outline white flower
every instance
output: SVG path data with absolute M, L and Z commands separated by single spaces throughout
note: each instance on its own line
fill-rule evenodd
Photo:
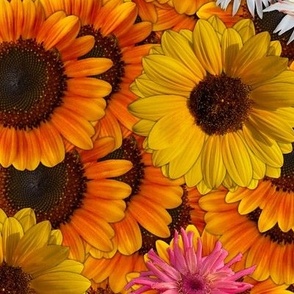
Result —
M 255 8 L 259 17 L 262 18 L 263 14 L 263 6 L 266 7 L 270 5 L 270 0 L 247 0 L 247 6 L 249 11 L 254 18 L 255 14 Z M 223 9 L 226 9 L 229 4 L 232 0 L 217 0 L 216 3 L 218 5 Z M 233 0 L 233 14 L 234 16 L 237 12 L 240 6 L 241 2 L 241 0 Z
M 278 33 L 278 35 L 281 35 L 294 27 L 294 2 L 292 1 L 285 0 L 283 1 L 279 1 L 269 6 L 265 9 L 262 11 L 267 12 L 276 10 L 280 12 L 283 12 L 285 15 L 273 32 L 274 33 Z M 294 31 L 293 31 L 287 43 L 287 44 L 291 43 L 294 39 Z

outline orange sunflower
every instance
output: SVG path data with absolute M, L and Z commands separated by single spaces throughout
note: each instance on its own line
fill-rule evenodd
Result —
M 261 232 L 264 232 L 272 228 L 277 224 L 283 232 L 287 232 L 294 227 L 294 211 L 293 207 L 294 199 L 294 151 L 288 154 L 284 154 L 284 163 L 281 169 L 281 176 L 278 178 L 274 178 L 266 177 L 260 181 L 256 189 L 252 190 L 244 188 L 239 188 L 235 191 L 228 192 L 226 196 L 226 201 L 230 203 L 240 201 L 239 203 L 238 210 L 240 214 L 247 214 L 261 207 L 262 210 L 258 220 L 258 227 Z
M 117 0 L 104 1 L 100 0 L 91 0 L 87 1 L 81 0 L 40 0 L 45 7 L 46 15 L 50 15 L 56 11 L 61 10 L 79 17 L 81 21 L 81 27 L 79 32 L 79 36 L 92 35 L 95 40 L 95 44 L 92 50 L 80 58 L 106 57 L 112 60 L 113 66 L 107 71 L 103 73 L 95 75 L 98 81 L 102 79 L 108 81 L 112 87 L 112 91 L 107 95 L 106 100 L 107 105 L 105 111 L 105 115 L 98 125 L 100 136 L 111 136 L 115 138 L 116 142 L 116 148 L 120 147 L 122 140 L 122 126 L 128 129 L 130 134 L 133 125 L 137 120 L 128 112 L 127 106 L 137 98 L 129 89 L 129 85 L 142 72 L 141 60 L 142 56 L 147 55 L 151 45 L 145 45 L 137 46 L 139 42 L 143 41 L 151 32 L 151 24 L 148 22 L 142 22 L 136 23 L 137 13 L 137 8 L 134 3 Z
M 97 161 L 113 150 L 115 141 L 109 137 L 96 140 L 92 150 L 82 151 L 75 148 L 66 152 L 64 161 L 50 168 L 41 164 L 33 171 L 20 171 L 11 166 L 7 168 L 0 167 L 0 207 L 10 216 L 22 208 L 29 207 L 34 209 L 38 221 L 49 220 L 53 228 L 60 229 L 64 237 L 63 244 L 70 247 L 71 253 L 77 260 L 83 261 L 85 253 L 84 242 L 99 250 L 108 251 L 113 250 L 111 240 L 114 236 L 114 231 L 110 224 L 119 221 L 124 217 L 125 203 L 124 198 L 128 197 L 131 191 L 130 186 L 113 178 L 122 175 L 132 167 L 132 162 L 125 160 L 111 160 Z
M 109 59 L 92 57 L 76 60 L 81 56 L 86 54 L 94 47 L 94 37 L 87 35 L 79 38 L 80 24 L 78 17 L 72 15 L 68 16 L 60 10 L 46 18 L 44 10 L 39 1 L 28 0 L 24 1 L 18 0 L 7 1 L 0 0 L 0 74 L 2 78 L 0 84 L 0 163 L 4 168 L 11 165 L 20 170 L 33 170 L 41 163 L 46 166 L 53 166 L 65 159 L 65 152 L 64 141 L 83 149 L 89 149 L 93 147 L 91 137 L 96 133 L 92 122 L 98 120 L 104 115 L 105 101 L 103 97 L 109 94 L 111 90 L 111 85 L 103 80 L 94 79 L 88 76 L 101 74 L 111 67 L 113 62 Z
M 93 290 L 96 290 L 98 294 L 100 289 L 102 293 L 125 293 L 124 288 L 127 283 L 126 275 L 130 273 L 136 271 L 136 272 L 145 271 L 146 267 L 144 263 L 143 255 L 142 255 L 137 252 L 131 255 L 124 255 L 118 252 L 110 259 L 105 258 L 97 259 L 89 255 L 84 264 L 84 269 L 82 274 L 89 279 L 92 283 Z
M 282 231 L 278 224 L 265 231 L 260 231 L 258 224 L 263 209 L 258 208 L 253 211 L 243 215 L 238 212 L 238 203 L 234 203 L 230 204 L 225 202 L 225 198 L 227 191 L 224 189 L 209 193 L 200 199 L 200 206 L 208 212 L 205 214 L 206 228 L 209 232 L 220 236 L 220 240 L 224 246 L 230 253 L 229 258 L 238 252 L 244 254 L 246 267 L 256 265 L 256 268 L 252 276 L 256 281 L 263 281 L 270 278 L 278 285 L 294 283 L 294 257 L 293 253 L 294 247 L 294 232 L 292 228 L 286 232 Z
M 173 181 L 166 178 L 162 175 L 160 169 L 153 166 L 151 160 L 151 155 L 143 151 L 141 145 L 142 138 L 138 137 L 130 136 L 123 139 L 122 146 L 102 159 L 101 162 L 111 160 L 123 160 L 132 162 L 133 167 L 127 173 L 115 178 L 122 183 L 126 183 L 131 187 L 132 191 L 128 198 L 124 199 L 126 207 L 125 213 L 125 217 L 112 225 L 115 233 L 113 240 L 113 250 L 112 254 L 106 257 L 110 257 L 115 253 L 116 249 L 122 254 L 129 255 L 142 248 L 142 235 L 148 232 L 158 237 L 164 238 L 168 238 L 170 235 L 169 225 L 172 221 L 172 217 L 168 211 L 174 209 L 180 205 L 182 201 L 183 190 L 181 186 L 182 180 L 177 180 Z M 106 256 L 92 247 L 89 252 L 96 257 Z
M 231 6 L 225 11 L 216 5 L 215 1 L 207 0 L 177 1 L 179 5 L 183 5 L 191 10 L 190 12 L 182 9 L 177 9 L 177 6 L 170 5 L 170 1 L 156 1 L 136 0 L 132 0 L 137 4 L 140 18 L 146 21 L 150 21 L 152 25 L 153 34 L 170 29 L 177 31 L 184 29 L 194 30 L 193 29 L 198 19 L 208 19 L 212 15 L 216 15 L 229 27 L 230 27 L 243 17 L 243 10 L 240 10 L 237 14 L 233 16 Z
M 162 238 L 152 233 L 141 226 L 139 226 L 141 237 L 141 246 L 139 250 L 129 255 L 125 255 L 118 251 L 109 258 L 109 256 L 100 258 L 89 254 L 85 262 L 85 269 L 83 273 L 86 277 L 90 279 L 93 285 L 97 284 L 106 292 L 96 292 L 99 293 L 126 293 L 123 289 L 128 281 L 128 275 L 133 272 L 147 271 L 144 262 L 144 256 L 150 249 L 155 248 L 157 240 L 161 240 L 167 243 L 171 242 L 175 230 L 179 230 L 182 227 L 187 227 L 188 225 L 193 223 L 193 217 L 192 215 L 196 205 L 194 192 L 193 190 L 190 196 L 186 189 L 182 197 L 182 202 L 178 207 L 166 210 L 171 217 L 172 221 L 168 226 L 169 232 L 169 237 L 165 238 Z M 127 247 L 130 241 L 127 237 L 128 232 L 120 225 L 121 232 L 116 229 L 116 233 L 122 236 L 125 231 L 125 240 L 121 239 L 121 244 Z M 203 237 L 207 245 L 210 244 L 213 246 L 213 241 L 216 239 L 215 236 L 204 233 Z M 129 222 L 124 223 L 126 229 Z M 159 222 L 155 221 L 154 225 L 159 225 Z M 128 216 L 126 215 L 125 220 Z

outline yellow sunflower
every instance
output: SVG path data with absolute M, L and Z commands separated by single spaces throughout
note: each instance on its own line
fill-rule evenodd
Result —
M 96 121 L 104 115 L 105 101 L 103 97 L 110 93 L 111 87 L 109 83 L 89 77 L 97 74 L 101 74 L 112 66 L 112 60 L 104 58 L 86 58 L 82 60 L 76 60 L 81 56 L 87 54 L 94 46 L 94 36 L 77 37 L 80 30 L 80 23 L 78 18 L 72 15 L 68 16 L 60 10 L 46 18 L 44 10 L 39 1 L 27 0 L 0 0 L 0 73 L 1 77 L 0 88 L 0 164 L 5 167 L 12 165 L 19 170 L 29 169 L 33 170 L 41 163 L 46 166 L 53 166 L 62 161 L 65 155 L 64 143 L 68 142 L 82 149 L 89 149 L 93 148 L 91 138 L 95 132 L 92 121 Z
M 132 162 L 125 160 L 112 160 L 96 161 L 113 151 L 115 141 L 109 137 L 94 141 L 94 149 L 85 151 L 76 149 L 67 151 L 64 160 L 56 166 L 50 168 L 40 164 L 34 171 L 20 171 L 11 166 L 7 168 L 0 167 L 0 207 L 10 216 L 20 209 L 27 207 L 34 209 L 38 221 L 49 220 L 53 228 L 61 230 L 64 237 L 63 244 L 69 246 L 73 257 L 82 261 L 85 254 L 84 241 L 93 247 L 107 252 L 113 249 L 111 240 L 114 236 L 114 231 L 110 224 L 119 221 L 124 217 L 125 203 L 124 198 L 128 197 L 131 191 L 130 186 L 113 178 L 122 175 L 132 167 Z
M 133 125 L 137 120 L 128 112 L 127 107 L 136 97 L 129 89 L 131 82 L 141 73 L 142 69 L 141 60 L 143 55 L 147 55 L 151 45 L 138 45 L 151 33 L 151 24 L 148 22 L 142 22 L 136 23 L 137 13 L 137 9 L 134 3 L 117 0 L 104 1 L 100 0 L 61 0 L 41 0 L 47 15 L 54 13 L 55 11 L 62 10 L 66 13 L 75 15 L 79 17 L 81 22 L 81 27 L 79 32 L 79 36 L 92 35 L 95 40 L 95 44 L 92 50 L 80 58 L 82 59 L 86 58 L 103 57 L 112 59 L 113 65 L 108 71 L 95 75 L 98 81 L 102 79 L 108 81 L 112 87 L 112 91 L 106 96 L 106 104 L 105 115 L 97 126 L 101 137 L 108 136 L 114 137 L 116 141 L 116 148 L 120 147 L 122 140 L 122 126 L 131 131 Z
M 20 293 L 24 294 L 35 293 L 40 293 L 44 294 L 48 293 L 71 293 L 82 294 L 90 287 L 90 281 L 82 275 L 83 265 L 79 262 L 68 259 L 69 249 L 61 245 L 62 236 L 59 230 L 51 230 L 51 226 L 49 221 L 43 221 L 37 224 L 33 210 L 29 209 L 23 209 L 18 212 L 12 217 L 7 217 L 3 210 L 0 208 L 0 270 L 1 292 L 6 293 Z
M 143 240 L 143 235 L 148 233 L 161 238 L 166 238 L 170 237 L 170 230 L 169 226 L 172 222 L 172 218 L 171 211 L 179 206 L 182 202 L 183 189 L 180 185 L 183 180 L 169 180 L 162 175 L 160 169 L 153 166 L 151 160 L 151 156 L 142 149 L 141 144 L 142 138 L 133 136 L 129 136 L 123 139 L 122 146 L 100 160 L 101 164 L 110 160 L 114 162 L 121 160 L 128 162 L 132 162 L 132 168 L 124 174 L 114 178 L 122 184 L 129 185 L 132 191 L 128 197 L 124 199 L 126 208 L 124 214 L 124 218 L 112 224 L 115 234 L 112 240 L 113 244 L 113 251 L 107 255 L 94 248 L 88 249 L 92 255 L 98 258 L 102 256 L 107 257 L 111 257 L 118 250 L 121 254 L 129 255 L 142 248 Z
M 232 28 L 226 28 L 219 19 L 213 18 L 212 23 L 206 20 L 199 20 L 196 24 L 194 31 L 183 30 L 179 33 L 167 31 L 163 34 L 161 47 L 153 49 L 149 55 L 143 59 L 144 74 L 138 77 L 132 87 L 133 92 L 139 96 L 137 100 L 129 106 L 130 111 L 141 120 L 134 126 L 134 132 L 145 137 L 144 147 L 152 154 L 153 164 L 161 168 L 164 175 L 174 179 L 184 176 L 188 186 L 196 186 L 202 194 L 221 185 L 231 188 L 238 186 L 255 188 L 259 179 L 265 176 L 278 177 L 283 163 L 283 153 L 288 153 L 292 150 L 294 118 L 293 99 L 294 83 L 294 72 L 287 70 L 287 59 L 277 55 L 268 33 L 260 33 L 245 40 L 246 33 L 250 26 L 243 26 L 241 32 L 237 31 L 238 23 Z
M 293 228 L 294 228 L 294 213 L 293 209 L 294 197 L 294 152 L 284 155 L 284 163 L 281 169 L 281 176 L 278 178 L 272 178 L 266 177 L 258 183 L 257 189 L 252 190 L 245 188 L 239 188 L 235 191 L 229 192 L 226 196 L 226 201 L 230 203 L 239 201 L 238 210 L 240 214 L 247 214 L 258 208 L 263 209 L 258 220 L 258 227 L 261 232 L 267 231 L 277 224 L 282 231 L 286 232 Z
M 251 276 L 258 281 L 264 281 L 270 277 L 276 285 L 287 284 L 289 285 L 294 283 L 294 258 L 293 254 L 294 246 L 294 232 L 292 228 L 286 232 L 282 231 L 278 224 L 268 230 L 264 231 L 259 230 L 258 224 L 262 209 L 258 208 L 253 211 L 243 215 L 238 212 L 238 203 L 234 203 L 230 204 L 225 202 L 226 190 L 222 189 L 211 192 L 206 195 L 201 197 L 200 201 L 200 206 L 207 211 L 205 215 L 206 226 L 206 230 L 211 233 L 220 236 L 220 240 L 225 248 L 230 252 L 228 258 L 238 252 L 243 253 L 246 267 L 256 265 L 256 269 Z

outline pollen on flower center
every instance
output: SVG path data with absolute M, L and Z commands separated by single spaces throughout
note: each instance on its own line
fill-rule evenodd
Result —
M 252 103 L 249 97 L 250 87 L 244 84 L 239 78 L 232 78 L 224 74 L 218 76 L 208 75 L 192 90 L 188 103 L 188 107 L 191 113 L 195 118 L 195 122 L 203 131 L 209 135 L 223 135 L 229 132 L 234 132 L 241 129 L 243 124 L 248 117 Z
M 8 168 L 0 168 L 1 182 L 1 190 L 0 205 L 8 215 L 12 215 L 22 208 L 30 207 L 34 210 L 38 221 L 49 220 L 54 228 L 58 228 L 60 224 L 68 221 L 75 210 L 81 206 L 82 201 L 86 188 L 86 179 L 84 175 L 83 167 L 77 154 L 73 152 L 68 152 L 62 162 L 53 167 L 47 167 L 40 164 L 35 170 L 31 171 L 26 170 L 20 171 L 11 166 Z
M 281 169 L 281 174 L 279 178 L 273 178 L 265 177 L 265 179 L 263 180 L 270 181 L 277 191 L 281 191 L 290 193 L 294 193 L 294 152 L 290 152 L 292 153 L 284 154 L 284 161 L 283 165 Z
M 263 236 L 267 236 L 272 240 L 270 241 L 275 242 L 281 244 L 294 244 L 294 233 L 292 229 L 286 232 L 283 232 L 279 227 L 277 223 L 276 225 L 269 230 L 261 234 L 265 235 Z M 262 211 L 259 207 L 247 215 L 247 217 L 252 221 L 256 223 L 258 222 L 260 215 Z
M 50 51 L 45 50 L 43 46 L 32 39 L 21 40 L 14 42 L 1 42 L 0 47 L 0 123 L 6 127 L 12 127 L 16 129 L 31 129 L 39 126 L 41 122 L 49 119 L 55 108 L 61 105 L 63 94 L 66 89 L 66 76 L 64 70 L 63 64 L 59 57 L 58 52 L 52 50 Z
M 3 262 L 0 266 L 0 282 L 1 280 L 0 291 L 1 293 L 18 294 L 20 293 L 25 294 L 34 294 L 35 292 L 34 290 L 30 289 L 29 284 L 30 280 L 32 279 L 30 275 L 22 271 L 21 267 L 17 267 L 9 266 L 7 263 Z
M 103 36 L 100 31 L 95 29 L 92 25 L 86 25 L 82 26 L 79 34 L 80 36 L 89 35 L 94 36 L 95 40 L 95 44 L 91 51 L 90 51 L 80 59 L 94 57 L 102 57 L 111 59 L 114 65 L 107 71 L 94 77 L 106 81 L 111 84 L 112 88 L 112 92 L 108 96 L 104 97 L 106 101 L 110 98 L 112 94 L 118 92 L 120 89 L 120 85 L 124 76 L 125 72 L 125 64 L 122 58 L 122 53 L 118 43 L 116 37 L 112 35 Z

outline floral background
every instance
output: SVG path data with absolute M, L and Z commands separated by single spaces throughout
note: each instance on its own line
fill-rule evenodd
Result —
M 294 292 L 294 107 L 294 2 L 287 0 L 274 1 L 200 0 L 0 0 L 0 290 L 4 293 L 26 294 L 41 293 L 184 293 L 265 293 L 274 294 Z

